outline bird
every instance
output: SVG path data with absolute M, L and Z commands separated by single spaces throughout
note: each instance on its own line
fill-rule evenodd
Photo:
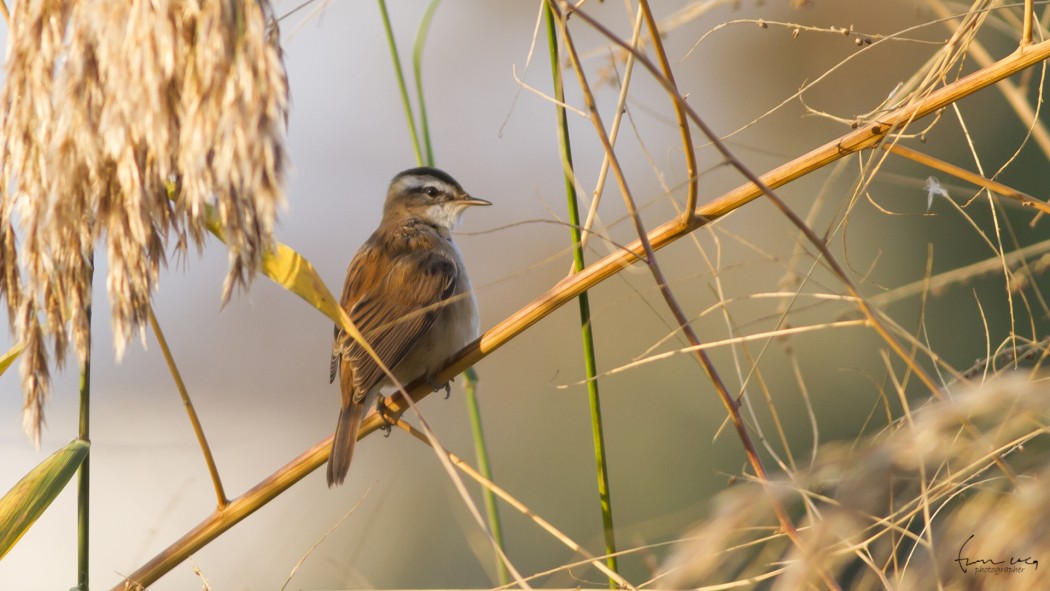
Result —
M 471 196 L 447 172 L 431 167 L 416 167 L 398 173 L 389 185 L 379 226 L 356 252 L 348 267 L 341 297 L 341 306 L 387 368 L 402 385 L 423 375 L 434 386 L 433 374 L 446 359 L 480 336 L 480 324 L 476 298 L 461 253 L 450 236 L 468 207 L 492 205 L 489 201 Z M 393 384 L 375 360 L 349 335 L 336 324 L 330 366 L 330 384 L 338 375 L 341 392 L 341 406 L 327 467 L 328 487 L 343 483 L 348 472 L 365 412 L 380 400 L 380 389 Z

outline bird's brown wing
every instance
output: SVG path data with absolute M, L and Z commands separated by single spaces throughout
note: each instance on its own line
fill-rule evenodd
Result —
M 435 249 L 416 249 L 393 256 L 386 256 L 381 252 L 359 253 L 351 267 L 344 290 L 344 305 L 353 302 L 348 311 L 350 317 L 388 369 L 393 369 L 406 355 L 417 340 L 431 328 L 441 308 L 441 303 L 453 294 L 458 271 L 455 261 L 442 251 Z M 356 403 L 386 375 L 372 357 L 359 345 L 347 336 L 337 333 L 336 347 L 353 371 L 353 396 Z M 344 406 L 350 393 L 343 389 Z
M 376 246 L 377 236 L 373 235 L 356 253 L 348 267 L 340 299 L 341 305 L 361 332 L 365 333 L 365 328 L 361 326 L 353 316 L 353 308 L 362 297 L 366 296 L 370 286 L 377 285 L 391 268 L 394 257 L 390 252 L 385 252 Z M 334 381 L 348 342 L 353 340 L 341 330 L 340 326 L 335 324 L 332 352 L 330 364 L 330 384 Z

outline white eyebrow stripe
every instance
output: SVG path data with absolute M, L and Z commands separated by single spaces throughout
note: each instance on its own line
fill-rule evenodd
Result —
M 417 177 L 406 177 L 405 189 L 411 191 L 417 191 L 428 188 L 434 188 L 445 193 L 450 193 L 454 192 L 452 186 L 438 179 Z

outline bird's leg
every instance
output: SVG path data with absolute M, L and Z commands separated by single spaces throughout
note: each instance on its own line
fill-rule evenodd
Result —
M 445 398 L 446 400 L 450 397 L 451 391 L 451 387 L 450 385 L 452 380 L 445 382 L 443 385 L 436 382 L 433 377 L 428 375 L 427 380 L 428 384 L 432 387 L 435 392 L 439 390 L 444 389 L 446 394 Z
M 379 395 L 376 399 L 375 408 L 376 412 L 383 421 L 384 425 L 380 429 L 385 433 L 384 437 L 389 437 L 392 430 L 393 423 L 391 421 L 388 417 L 389 410 L 385 403 L 385 396 Z

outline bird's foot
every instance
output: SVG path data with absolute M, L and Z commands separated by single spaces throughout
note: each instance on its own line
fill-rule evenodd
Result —
M 451 380 L 446 382 L 443 384 L 438 384 L 432 377 L 428 377 L 427 380 L 428 384 L 432 387 L 435 392 L 439 390 L 444 389 L 445 393 L 445 397 L 446 401 L 450 396 L 451 392 Z
M 394 424 L 388 416 L 389 410 L 385 403 L 385 398 L 381 395 L 377 397 L 375 406 L 376 408 L 376 412 L 380 417 L 384 424 L 380 428 L 384 433 L 384 437 L 389 437 L 392 431 L 392 427 Z

